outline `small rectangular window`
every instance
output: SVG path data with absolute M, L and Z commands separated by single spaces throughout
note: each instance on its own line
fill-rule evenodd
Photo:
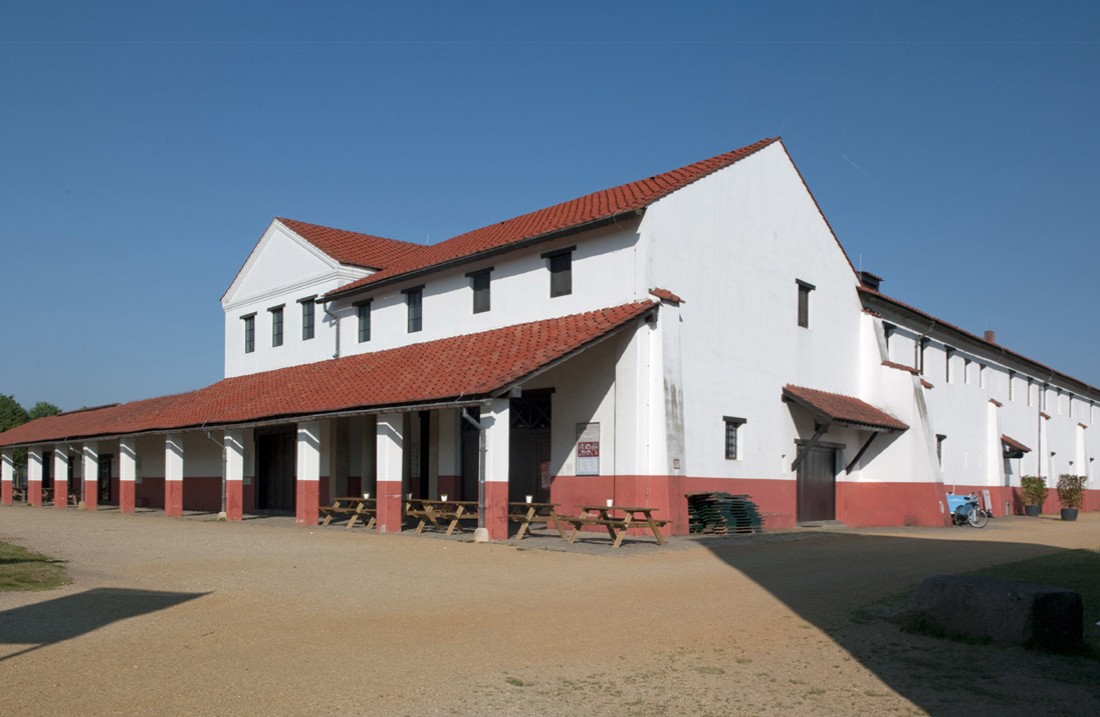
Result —
M 569 248 L 543 253 L 541 257 L 548 260 L 548 266 L 550 273 L 550 296 L 554 297 L 572 294 L 572 254 L 576 247 Z
M 955 349 L 949 347 L 945 347 L 945 382 L 949 384 L 952 380 L 951 367 L 952 360 L 955 354 Z
M 252 353 L 255 349 L 255 314 L 251 314 L 246 316 L 242 317 L 244 324 L 244 353 Z
M 406 296 L 407 310 L 407 333 L 413 333 L 421 331 L 422 327 L 422 310 L 423 286 L 403 290 L 403 292 Z
M 809 328 L 809 314 L 810 310 L 809 305 L 810 292 L 815 291 L 815 286 L 804 281 L 795 279 L 798 289 L 798 302 L 797 307 L 798 317 L 798 326 L 805 328 Z
M 741 427 L 746 423 L 746 419 L 726 416 L 724 419 L 725 439 L 724 443 L 725 449 L 725 458 L 728 460 L 735 460 L 739 458 L 739 434 Z
M 892 357 L 891 352 L 891 339 L 897 330 L 897 326 L 889 323 L 883 323 L 883 328 L 886 350 L 886 356 L 887 360 L 891 360 Z
M 947 436 L 943 434 L 936 434 L 936 452 L 938 463 L 942 468 L 943 462 L 943 447 Z
M 277 347 L 283 345 L 283 305 L 269 309 L 272 320 L 272 346 Z
M 1011 369 L 1008 373 L 1008 400 L 1011 401 L 1014 399 L 1014 385 L 1016 377 L 1016 372 Z
M 489 311 L 491 307 L 490 282 L 492 268 L 471 272 L 466 275 L 470 278 L 473 297 L 473 313 L 481 313 Z
M 316 303 L 314 298 L 300 300 L 302 311 L 302 340 L 309 340 L 314 338 L 315 334 L 315 323 Z
M 358 342 L 362 343 L 370 341 L 371 337 L 371 301 L 366 301 L 355 305 L 358 324 Z

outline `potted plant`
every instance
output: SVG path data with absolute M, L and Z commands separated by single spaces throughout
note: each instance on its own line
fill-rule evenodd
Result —
M 1025 514 L 1032 517 L 1038 517 L 1042 511 L 1042 506 L 1047 496 L 1047 490 L 1044 476 L 1021 476 L 1021 497 L 1024 504 Z
M 1059 501 L 1062 505 L 1060 517 L 1064 520 L 1077 520 L 1078 510 L 1082 507 L 1084 486 L 1086 476 L 1067 474 L 1061 474 L 1056 487 Z

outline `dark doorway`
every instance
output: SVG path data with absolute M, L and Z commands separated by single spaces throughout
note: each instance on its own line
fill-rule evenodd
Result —
M 510 406 L 511 423 L 510 432 L 509 501 L 522 503 L 527 495 L 532 495 L 535 502 L 548 502 L 550 497 L 549 484 L 549 465 L 551 453 L 551 390 L 525 391 L 521 398 L 512 399 Z
M 837 447 L 831 446 L 816 445 L 809 450 L 797 469 L 797 522 L 829 521 L 835 520 Z M 800 446 L 800 451 L 805 449 Z
M 105 503 L 110 503 L 112 500 L 112 489 L 111 470 L 113 459 L 113 454 L 103 454 L 98 457 L 97 486 L 98 502 Z
M 430 411 L 419 411 L 417 415 L 419 423 L 419 456 L 413 456 L 413 460 L 419 461 L 417 466 L 419 477 L 415 483 L 416 491 L 416 498 L 430 498 L 430 474 L 429 448 L 431 444 L 430 425 Z
M 461 494 L 458 498 L 462 500 L 478 500 L 479 465 L 479 431 L 468 421 L 460 415 L 461 433 Z M 464 409 L 467 415 L 476 422 L 480 422 L 480 410 L 476 407 Z
M 256 453 L 256 509 L 260 510 L 280 512 L 294 512 L 295 506 L 296 432 L 294 428 L 271 429 L 257 430 L 255 439 Z

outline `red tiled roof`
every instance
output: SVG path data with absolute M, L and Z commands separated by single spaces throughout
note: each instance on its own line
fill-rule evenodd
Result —
M 687 303 L 683 299 L 669 290 L 657 287 L 657 288 L 650 289 L 649 293 L 654 296 L 662 300 L 677 304 Z
M 596 192 L 456 236 L 434 245 L 427 246 L 378 272 L 330 292 L 329 297 L 339 296 L 364 286 L 484 253 L 498 248 L 607 219 L 646 207 L 669 194 L 753 154 L 778 141 L 777 137 L 762 140 L 742 148 L 644 179 Z
M 1003 434 L 1002 433 L 1001 438 L 1002 443 L 1018 451 L 1026 453 L 1026 452 L 1030 452 L 1031 449 L 1018 440 L 1014 439 L 1007 435 Z
M 284 218 L 276 217 L 278 221 L 340 263 L 350 265 L 379 270 L 404 260 L 408 257 L 424 249 L 423 245 L 322 226 Z
M 834 422 L 855 427 L 865 427 L 892 430 L 907 430 L 909 426 L 889 414 L 857 398 L 788 384 L 783 389 L 784 398 L 793 401 Z
M 232 378 L 192 392 L 144 400 L 99 409 L 42 418 L 0 434 L 0 445 L 42 443 L 102 436 L 233 424 L 267 419 L 485 397 L 520 380 L 547 364 L 569 356 L 654 309 L 656 302 L 644 301 L 605 309 L 310 364 Z

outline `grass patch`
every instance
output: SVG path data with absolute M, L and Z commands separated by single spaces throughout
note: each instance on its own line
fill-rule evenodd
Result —
M 0 592 L 31 591 L 39 591 L 53 589 L 71 582 L 62 562 L 9 543 L 0 541 Z

